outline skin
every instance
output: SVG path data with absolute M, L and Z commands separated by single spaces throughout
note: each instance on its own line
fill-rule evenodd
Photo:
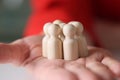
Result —
M 20 39 L 11 43 L 7 44 L 3 43 L 0 43 L 0 63 L 12 63 L 18 66 L 21 66 L 26 68 L 35 78 L 35 80 L 112 80 L 117 77 L 118 79 L 120 76 L 120 62 L 113 58 L 111 56 L 109 51 L 100 48 L 92 47 L 88 46 L 88 48 L 89 56 L 85 58 L 80 58 L 76 60 L 72 61 L 67 61 L 59 59 L 53 60 L 49 60 L 43 57 L 42 58 L 41 45 L 42 45 L 41 43 L 42 37 L 39 35 L 35 36 L 27 37 L 26 38 Z

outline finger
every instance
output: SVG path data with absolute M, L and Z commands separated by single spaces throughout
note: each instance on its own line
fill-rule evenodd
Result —
M 24 42 L 20 40 L 21 41 L 17 41 L 22 43 L 17 44 L 12 43 L 10 44 L 0 43 L 0 63 L 5 63 L 12 62 L 18 64 L 19 64 L 24 61 L 27 56 L 28 58 L 28 54 L 27 54 L 29 51 L 28 47 L 24 44 Z
M 95 62 L 87 61 L 86 66 L 88 68 L 97 75 L 103 80 L 113 80 L 114 79 L 113 75 L 114 76 L 112 72 L 104 65 L 99 62 L 97 62 L 93 61 Z
M 77 75 L 78 79 L 81 80 L 100 80 L 99 77 L 98 77 L 92 72 L 86 68 L 85 67 L 82 61 L 80 60 L 79 59 L 80 63 L 77 61 L 78 62 L 75 61 L 68 64 L 65 65 L 67 66 L 65 66 L 67 70 L 71 71 L 72 72 Z
M 92 60 L 93 61 L 97 61 L 101 62 L 102 61 L 104 57 L 109 56 L 110 56 L 110 52 L 101 48 L 92 47 L 88 47 L 89 55 L 87 58 L 88 59 L 91 61 Z
M 34 48 L 37 44 L 38 47 L 38 45 L 42 47 L 42 37 L 44 36 L 40 35 L 34 35 L 36 36 L 31 36 L 23 38 L 24 42 L 30 47 L 30 49 Z
M 102 63 L 107 66 L 108 66 L 109 69 L 118 77 L 120 77 L 120 62 L 119 61 L 114 59 L 110 57 L 105 57 L 104 59 L 103 57 Z

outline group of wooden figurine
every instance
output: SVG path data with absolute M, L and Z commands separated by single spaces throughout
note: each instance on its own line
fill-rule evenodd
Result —
M 45 57 L 49 59 L 60 59 L 69 60 L 73 60 L 77 59 L 81 57 L 86 57 L 88 55 L 87 44 L 86 40 L 83 34 L 83 26 L 80 22 L 76 21 L 72 21 L 68 23 L 65 23 L 59 20 L 55 20 L 52 24 L 51 22 L 45 24 L 43 30 L 45 34 L 45 35 L 42 41 L 42 51 L 43 57 Z

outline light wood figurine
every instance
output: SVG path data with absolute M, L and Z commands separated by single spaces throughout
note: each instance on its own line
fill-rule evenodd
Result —
M 87 42 L 84 36 L 83 35 L 83 30 L 84 30 L 83 26 L 80 22 L 74 21 L 72 21 L 67 24 L 71 24 L 75 26 L 77 30 L 76 33 L 76 37 L 75 37 L 78 41 L 79 47 L 78 45 L 79 49 L 79 55 L 80 57 L 84 57 L 88 56 L 87 43 Z
M 49 38 L 48 29 L 48 27 L 53 23 L 46 23 L 43 28 L 43 29 L 45 36 L 42 41 L 42 53 L 43 57 L 47 57 L 47 43 Z
M 57 36 L 61 33 L 61 29 L 59 25 L 55 24 L 51 24 L 48 29 L 48 34 L 49 32 L 50 38 L 48 39 L 47 48 L 47 54 L 48 52 L 47 57 L 49 59 L 62 59 L 62 42 L 60 38 Z
M 64 60 L 74 60 L 78 58 L 79 58 L 78 51 L 78 46 L 76 38 L 75 40 L 76 28 L 71 24 L 67 24 L 65 25 L 64 25 L 63 29 L 63 33 L 65 36 L 65 40 L 63 42 L 63 48 L 64 56 Z

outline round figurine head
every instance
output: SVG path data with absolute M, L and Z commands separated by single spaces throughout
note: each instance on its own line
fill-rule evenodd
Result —
M 52 24 L 59 24 L 64 22 L 60 20 L 56 20 L 52 22 L 54 23 Z
M 43 28 L 44 33 L 47 34 L 48 34 L 48 27 L 53 23 L 48 22 L 50 23 L 46 23 Z
M 57 36 L 58 35 L 61 33 L 61 29 L 59 25 L 55 24 L 51 24 L 48 29 L 48 31 L 49 35 L 53 36 Z
M 76 28 L 71 24 L 65 24 L 63 28 L 63 33 L 66 37 L 68 36 L 71 37 L 69 36 L 74 36 L 76 32 Z
M 76 34 L 79 35 L 83 32 L 83 27 L 82 23 L 81 23 L 77 21 L 72 21 L 67 24 L 70 24 L 74 25 L 77 29 Z

